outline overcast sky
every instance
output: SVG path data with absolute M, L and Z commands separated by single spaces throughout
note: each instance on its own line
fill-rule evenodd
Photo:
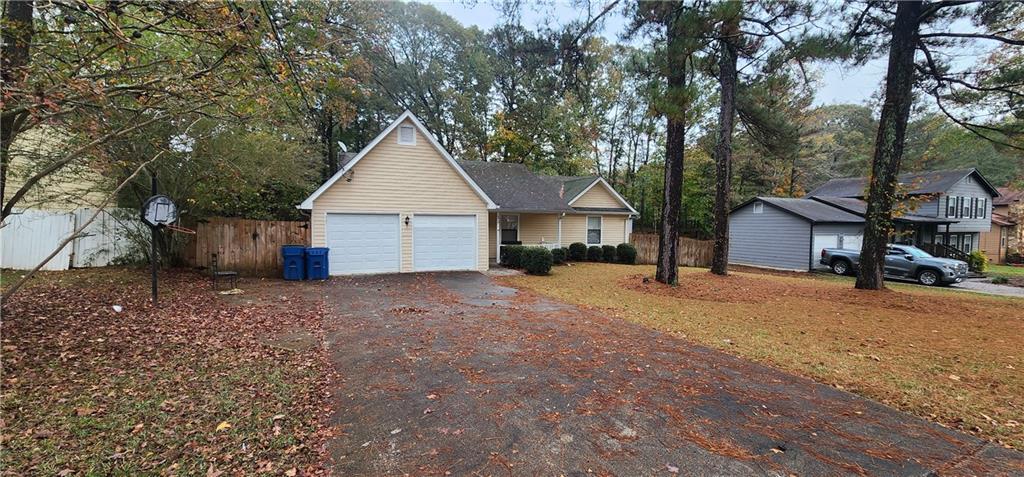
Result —
M 858 104 L 865 102 L 879 89 L 885 72 L 886 63 L 885 59 L 878 59 L 858 68 L 853 68 L 836 65 L 820 65 L 821 81 L 816 93 L 815 104 L 853 103 Z M 429 1 L 436 7 L 466 25 L 474 25 L 485 30 L 494 26 L 499 16 L 491 1 L 456 1 Z M 523 22 L 525 26 L 532 27 L 545 21 L 554 21 L 560 24 L 587 16 L 585 11 L 574 8 L 570 1 L 538 4 L 530 4 L 527 0 L 524 7 Z M 626 19 L 619 13 L 607 17 L 603 34 L 615 42 L 625 27 Z M 600 7 L 600 2 L 594 2 L 596 9 Z

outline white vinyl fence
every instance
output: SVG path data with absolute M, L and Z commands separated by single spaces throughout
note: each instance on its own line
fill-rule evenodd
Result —
M 83 208 L 72 211 L 23 210 L 8 217 L 0 231 L 0 268 L 25 270 L 33 268 L 47 256 L 82 223 L 90 218 L 96 209 Z M 44 266 L 41 270 L 66 270 L 70 267 L 88 267 L 105 266 L 123 253 L 128 246 L 126 235 L 128 228 L 137 226 L 136 222 L 117 218 L 130 216 L 124 211 L 103 211 L 83 232 L 81 236 L 66 246 L 63 250 Z

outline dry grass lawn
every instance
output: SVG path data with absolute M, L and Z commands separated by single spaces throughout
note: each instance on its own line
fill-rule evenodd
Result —
M 641 280 L 654 274 L 654 267 L 601 264 L 576 264 L 554 268 L 550 276 L 517 276 L 506 279 L 510 284 L 583 306 L 589 306 L 696 342 L 815 379 L 893 406 L 933 421 L 1020 449 L 1024 447 L 1024 300 L 897 284 L 886 292 L 854 291 L 851 279 L 754 273 L 734 273 L 728 277 L 713 276 L 704 269 L 681 269 L 678 288 Z

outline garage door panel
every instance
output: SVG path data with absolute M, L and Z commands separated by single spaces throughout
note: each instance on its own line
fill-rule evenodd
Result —
M 413 244 L 413 254 L 414 269 L 418 271 L 447 270 L 470 270 L 476 268 L 477 238 L 477 228 L 475 215 L 444 216 L 418 215 L 414 217 Z
M 811 262 L 814 268 L 826 268 L 828 267 L 819 263 L 820 255 L 823 248 L 838 248 L 839 244 L 839 234 L 815 234 L 813 238 L 813 245 L 811 253 Z
M 395 214 L 328 214 L 326 230 L 327 245 L 330 249 L 329 259 L 331 275 L 336 275 L 369 273 L 385 273 L 398 272 L 400 267 L 400 237 L 399 216 Z

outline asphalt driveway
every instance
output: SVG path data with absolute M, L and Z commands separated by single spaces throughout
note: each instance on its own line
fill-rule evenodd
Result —
M 342 475 L 791 475 L 871 474 L 876 475 L 1024 475 L 1024 455 L 907 415 L 872 401 L 607 316 L 596 310 L 581 309 L 505 288 L 476 272 L 340 278 L 327 285 L 328 348 L 341 377 L 331 393 L 338 411 L 333 418 L 340 432 L 330 448 L 335 472 Z

